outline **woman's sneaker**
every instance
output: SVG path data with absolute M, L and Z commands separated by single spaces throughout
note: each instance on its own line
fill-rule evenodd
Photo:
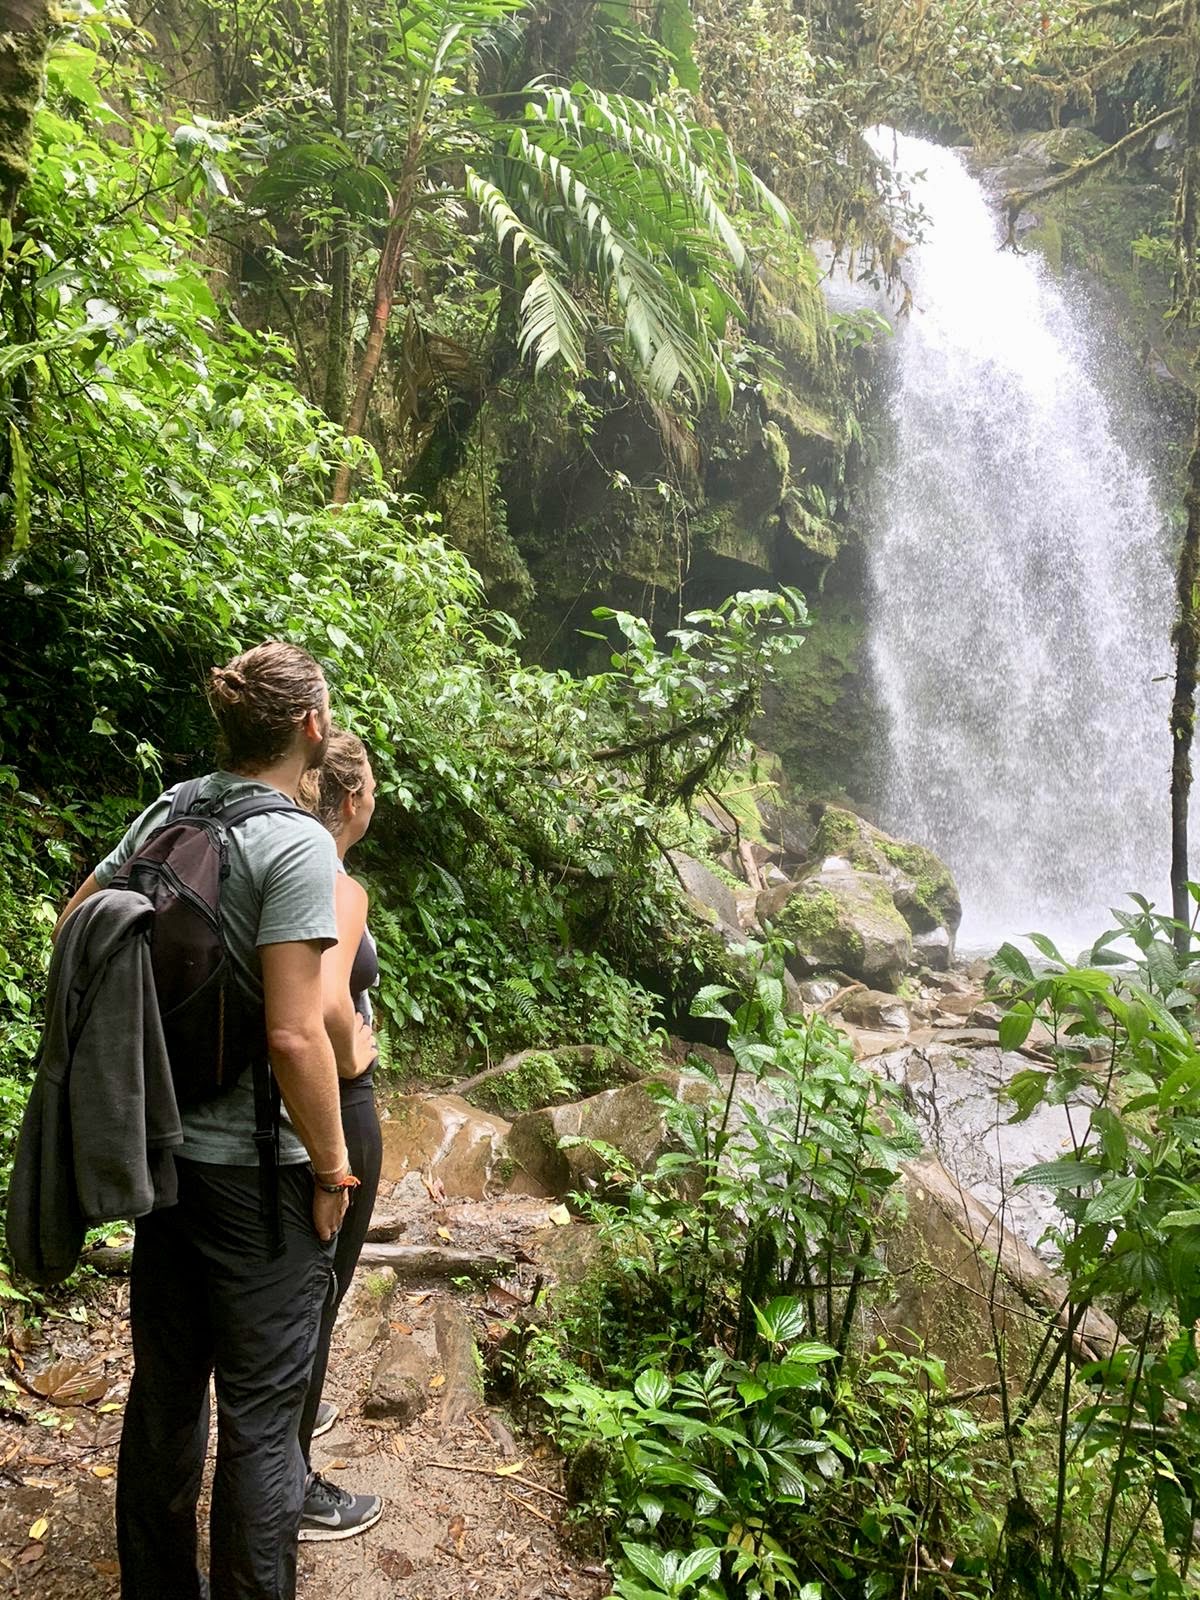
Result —
M 382 1513 L 382 1500 L 375 1495 L 353 1495 L 327 1480 L 317 1473 L 311 1473 L 308 1478 L 299 1533 L 300 1541 L 329 1541 L 350 1538 L 366 1531 L 378 1521 Z
M 311 1437 L 316 1438 L 325 1434 L 331 1430 L 339 1415 L 339 1408 L 331 1402 L 322 1400 L 318 1405 Z

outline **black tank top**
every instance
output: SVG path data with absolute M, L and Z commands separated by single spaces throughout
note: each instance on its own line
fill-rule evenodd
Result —
M 378 982 L 379 966 L 376 945 L 369 931 L 365 927 L 351 969 L 349 988 L 356 1012 L 370 1025 L 373 1015 L 368 991 Z M 367 1070 L 355 1079 L 338 1078 L 342 1105 L 373 1096 L 374 1060 Z

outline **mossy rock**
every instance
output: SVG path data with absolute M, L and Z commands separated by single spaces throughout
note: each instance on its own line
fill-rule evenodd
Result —
M 820 873 L 759 897 L 759 921 L 770 921 L 792 948 L 787 963 L 796 976 L 806 977 L 823 970 L 836 970 L 876 988 L 893 991 L 912 962 L 913 950 L 910 928 L 894 904 L 889 885 L 878 875 L 849 869 Z
M 815 862 L 832 857 L 843 859 L 853 867 L 878 876 L 888 885 L 892 900 L 914 933 L 925 934 L 942 927 L 953 937 L 961 920 L 961 899 L 950 871 L 933 852 L 921 845 L 891 837 L 850 810 L 830 805 L 823 811 L 809 852 Z
M 864 773 L 871 768 L 871 752 L 877 738 L 877 719 L 865 666 L 865 625 L 860 594 L 822 596 L 809 594 L 809 620 L 801 648 L 778 664 L 776 681 L 765 688 L 763 717 L 755 733 L 779 754 L 791 795 L 826 800 L 856 795 Z
M 585 1044 L 523 1051 L 509 1058 L 508 1069 L 485 1079 L 463 1093 L 470 1102 L 486 1110 L 503 1114 L 520 1113 L 561 1103 L 575 1098 L 592 1095 L 637 1076 L 633 1066 L 614 1051 L 604 1046 Z
M 1049 170 L 1066 169 L 1098 156 L 1106 147 L 1104 141 L 1089 129 L 1082 127 L 1060 127 L 1046 130 L 1024 139 L 1019 148 L 1020 156 Z

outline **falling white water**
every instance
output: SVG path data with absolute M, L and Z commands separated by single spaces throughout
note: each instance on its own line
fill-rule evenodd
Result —
M 1074 952 L 1112 922 L 1107 912 L 1135 888 L 1162 903 L 1167 882 L 1170 628 L 1173 608 L 1168 533 L 1133 426 L 1098 374 L 1086 311 L 1055 284 L 1037 257 L 1000 249 L 1002 231 L 981 187 L 953 152 L 887 132 L 876 148 L 905 175 L 928 217 L 924 240 L 907 258 L 914 303 L 893 340 L 886 450 L 871 487 L 869 650 L 889 733 L 881 785 L 881 819 L 890 830 L 932 846 L 955 872 L 965 902 L 960 946 L 980 948 L 1031 929 L 1058 935 Z

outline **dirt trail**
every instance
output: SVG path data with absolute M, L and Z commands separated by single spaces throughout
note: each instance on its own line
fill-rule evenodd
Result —
M 314 1464 L 346 1489 L 378 1492 L 386 1502 L 380 1524 L 355 1540 L 301 1545 L 299 1593 L 303 1600 L 553 1600 L 592 1600 L 608 1590 L 605 1573 L 571 1552 L 559 1529 L 566 1507 L 554 1453 L 511 1435 L 482 1402 L 469 1340 L 452 1336 L 469 1328 L 485 1341 L 503 1332 L 503 1318 L 528 1300 L 542 1271 L 537 1240 L 557 1233 L 544 1202 L 449 1202 L 418 1189 L 415 1177 L 383 1199 L 394 1237 L 435 1248 L 442 1243 L 516 1261 L 513 1271 L 502 1281 L 464 1291 L 433 1279 L 392 1283 L 389 1273 L 362 1267 L 337 1332 L 326 1395 L 342 1408 L 338 1423 L 314 1445 Z M 112 1600 L 119 1592 L 113 1523 L 116 1454 L 131 1364 L 126 1284 L 122 1280 L 91 1283 L 78 1302 L 47 1318 L 38 1337 L 25 1336 L 14 1356 L 17 1393 L 0 1393 L 0 1593 L 49 1600 Z M 365 1417 L 362 1409 L 383 1352 L 412 1340 L 429 1407 L 413 1421 Z M 450 1350 L 436 1335 L 451 1328 Z

